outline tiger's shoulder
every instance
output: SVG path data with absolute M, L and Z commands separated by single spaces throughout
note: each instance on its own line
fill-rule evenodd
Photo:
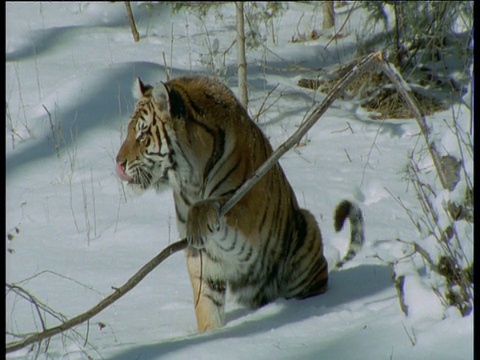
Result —
M 233 111 L 245 114 L 245 110 L 233 93 L 223 82 L 211 76 L 193 75 L 188 75 L 173 79 L 165 83 L 165 85 L 180 96 L 187 106 L 190 105 L 197 113 L 202 114 L 213 112 L 216 114 L 221 114 L 225 111 Z
M 270 144 L 258 126 L 250 117 L 247 111 L 237 98 L 231 89 L 221 81 L 211 76 L 195 75 L 188 75 L 167 81 L 165 85 L 169 91 L 169 95 L 172 119 L 176 116 L 186 120 L 196 128 L 201 127 L 208 131 L 215 132 L 217 137 L 221 134 L 228 140 L 233 141 L 238 152 L 261 152 L 263 156 L 252 156 L 260 164 L 251 164 L 257 167 L 269 156 L 272 151 Z

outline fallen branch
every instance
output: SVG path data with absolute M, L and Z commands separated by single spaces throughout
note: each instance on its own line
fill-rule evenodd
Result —
M 419 124 L 421 124 L 421 112 L 415 102 L 410 99 L 408 88 L 398 72 L 393 71 L 383 60 L 381 52 L 377 52 L 367 56 L 355 66 L 334 86 L 332 90 L 319 106 L 297 130 L 294 134 L 272 153 L 270 157 L 236 192 L 224 205 L 219 211 L 222 216 L 232 209 L 235 205 L 277 162 L 285 153 L 301 140 L 308 131 L 325 112 L 339 95 L 357 78 L 370 67 L 380 64 L 382 69 L 392 80 L 399 91 L 419 117 Z M 33 343 L 42 341 L 87 321 L 124 295 L 134 287 L 157 266 L 171 255 L 188 247 L 186 237 L 170 245 L 145 265 L 120 288 L 114 288 L 115 292 L 110 295 L 88 311 L 71 319 L 56 327 L 32 335 L 20 341 L 13 342 L 6 344 L 6 353 L 16 351 Z M 430 149 L 429 137 L 429 130 L 424 124 L 422 130 Z M 422 123 L 425 124 L 425 118 Z
M 434 141 L 430 138 L 431 130 L 427 124 L 424 113 L 421 109 L 412 93 L 410 86 L 405 81 L 393 64 L 385 61 L 379 61 L 378 66 L 382 71 L 390 80 L 411 109 L 424 137 L 441 183 L 444 189 L 448 189 L 448 183 L 444 168 L 441 162 L 441 158 L 437 150 Z
M 65 322 L 60 325 L 32 335 L 20 341 L 17 341 L 6 344 L 6 353 L 9 353 L 18 350 L 36 342 L 40 342 L 53 336 L 63 332 L 88 320 L 99 313 L 124 295 L 134 287 L 148 274 L 157 266 L 171 255 L 187 247 L 187 243 L 185 238 L 170 245 L 145 265 L 120 288 L 114 288 L 115 291 L 110 295 L 98 303 L 97 305 L 86 312 L 79 315 Z

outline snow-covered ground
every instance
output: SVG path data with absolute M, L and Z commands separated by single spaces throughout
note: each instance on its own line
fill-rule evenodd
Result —
M 6 281 L 23 287 L 51 309 L 70 318 L 92 307 L 124 282 L 157 253 L 177 238 L 173 201 L 169 191 L 157 196 L 152 190 L 138 197 L 130 193 L 115 174 L 114 159 L 123 139 L 134 104 L 131 89 L 136 76 L 151 84 L 166 78 L 165 62 L 171 77 L 189 73 L 217 73 L 236 93 L 235 46 L 223 57 L 235 38 L 235 13 L 233 4 L 223 5 L 203 18 L 182 10 L 173 15 L 169 6 L 132 5 L 141 41 L 134 43 L 123 3 L 6 2 Z M 8 358 L 119 359 L 473 359 L 473 314 L 463 318 L 456 309 L 446 309 L 430 288 L 421 261 L 416 261 L 418 269 L 405 279 L 405 297 L 410 310 L 408 318 L 401 310 L 389 263 L 408 255 L 404 241 L 413 241 L 421 237 L 396 197 L 413 213 L 422 213 L 412 186 L 404 179 L 410 151 L 424 149 L 418 126 L 413 120 L 372 121 L 355 101 L 336 101 L 309 133 L 306 145 L 292 150 L 280 160 L 301 204 L 315 215 L 323 232 L 328 260 L 332 262 L 343 254 L 349 238 L 348 228 L 338 234 L 333 231 L 333 208 L 345 197 L 360 203 L 366 220 L 366 245 L 360 254 L 342 270 L 331 273 L 330 289 L 325 295 L 301 301 L 279 300 L 254 312 L 228 302 L 226 327 L 204 335 L 197 335 L 191 288 L 183 254 L 174 254 L 129 293 L 84 325 L 51 339 L 47 351 L 29 347 L 8 355 Z M 357 35 L 367 16 L 360 10 L 353 12 L 343 32 L 347 36 L 326 46 L 327 38 L 301 43 L 290 42 L 293 36 L 321 27 L 321 10 L 313 14 L 311 5 L 289 3 L 289 9 L 274 19 L 265 40 L 269 50 L 260 47 L 247 51 L 250 113 L 269 107 L 258 120 L 275 148 L 291 135 L 305 116 L 324 96 L 295 86 L 301 76 L 314 77 L 316 72 L 305 72 L 304 67 L 320 68 L 355 57 Z M 43 329 L 37 313 L 29 302 L 9 292 L 6 298 L 6 331 L 21 334 Z M 428 117 L 438 140 L 454 146 L 447 124 L 452 122 L 452 109 Z M 472 115 L 466 106 L 457 104 L 453 108 L 458 122 L 466 128 Z M 467 225 L 464 236 L 467 256 L 473 256 L 473 229 Z M 47 328 L 60 322 L 41 311 Z M 349 6 L 337 10 L 339 24 L 347 17 Z

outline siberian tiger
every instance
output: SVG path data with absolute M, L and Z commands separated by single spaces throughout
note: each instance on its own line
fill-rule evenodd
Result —
M 327 290 L 328 265 L 323 253 L 321 233 L 313 215 L 298 205 L 295 195 L 280 165 L 276 165 L 224 216 L 219 216 L 219 209 L 272 153 L 271 145 L 230 90 L 219 81 L 206 77 L 180 77 L 153 87 L 145 84 L 138 78 L 136 82 L 137 105 L 128 127 L 128 134 L 116 158 L 116 169 L 121 179 L 141 189 L 154 188 L 158 189 L 169 184 L 173 191 L 178 230 L 181 237 L 187 237 L 186 260 L 193 290 L 198 329 L 201 332 L 223 326 L 227 284 L 234 297 L 241 303 L 252 308 L 260 307 L 280 297 L 301 299 L 321 294 Z M 360 249 L 364 239 L 362 213 L 356 204 L 344 200 L 337 207 L 334 217 L 336 230 L 340 231 L 346 218 L 350 218 L 351 236 L 349 249 L 342 263 L 352 258 Z

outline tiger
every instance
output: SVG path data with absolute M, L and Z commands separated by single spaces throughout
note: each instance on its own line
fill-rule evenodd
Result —
M 237 190 L 272 155 L 272 146 L 230 89 L 219 80 L 207 76 L 189 75 L 158 83 L 153 86 L 145 84 L 139 78 L 135 81 L 134 92 L 137 103 L 128 126 L 128 132 L 116 158 L 116 170 L 121 180 L 142 191 L 151 188 L 161 191 L 166 187 L 172 188 L 178 233 L 187 239 L 188 245 L 185 251 L 186 261 L 192 289 L 198 332 L 204 332 L 224 326 L 227 289 L 236 301 L 249 308 L 258 308 L 279 298 L 292 299 L 304 299 L 324 293 L 327 289 L 329 270 L 323 247 L 321 232 L 313 215 L 307 210 L 300 208 L 293 190 L 280 164 L 276 163 L 226 215 L 220 215 L 220 209 Z M 344 199 L 334 211 L 334 224 L 336 231 L 340 231 L 346 219 L 350 221 L 351 236 L 347 253 L 337 267 L 352 259 L 360 250 L 364 241 L 363 216 L 358 204 Z

